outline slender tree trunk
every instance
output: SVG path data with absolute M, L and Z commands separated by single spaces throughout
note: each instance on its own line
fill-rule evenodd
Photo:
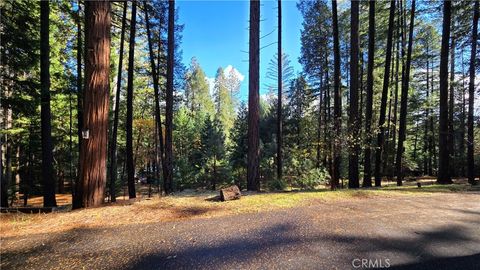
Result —
M 155 63 L 154 57 L 153 46 L 152 42 L 150 25 L 148 13 L 148 7 L 147 2 L 144 2 L 145 17 L 146 23 L 147 34 L 149 51 L 152 77 L 154 89 L 155 109 L 155 116 L 156 126 L 158 139 L 159 143 L 157 146 L 156 150 L 159 154 L 159 158 L 158 158 L 160 162 L 157 161 L 157 164 L 160 163 L 162 168 L 162 172 L 165 173 L 164 154 L 164 148 L 162 127 L 160 107 L 160 103 L 158 79 L 158 75 Z M 159 57 L 156 61 L 160 61 Z M 160 51 L 160 45 L 159 48 Z
M 120 40 L 119 61 L 117 79 L 117 85 L 115 99 L 115 106 L 113 127 L 112 132 L 110 154 L 111 161 L 110 168 L 110 192 L 111 202 L 116 202 L 116 191 L 117 169 L 117 137 L 119 117 L 120 99 L 121 94 L 122 72 L 123 61 L 124 47 L 124 42 L 126 26 L 126 16 L 128 3 L 126 0 L 123 4 L 122 25 L 121 35 Z
M 451 1 L 445 1 L 443 11 L 443 23 L 442 40 L 440 66 L 440 109 L 439 132 L 439 160 L 437 182 L 440 184 L 451 184 L 452 182 L 450 173 L 449 162 L 448 135 L 449 129 L 448 124 L 449 120 L 448 111 L 448 66 L 449 44 L 450 33 L 451 15 Z
M 32 171 L 33 171 L 32 165 L 33 159 L 33 155 L 32 150 L 33 152 L 34 136 L 34 131 L 35 127 L 31 122 L 29 129 L 28 145 L 27 160 L 26 165 L 25 163 L 26 171 L 25 184 L 23 189 L 24 197 L 23 199 L 24 203 L 23 202 L 24 207 L 27 206 L 29 197 L 31 192 L 33 181 L 33 175 Z
M 474 118 L 473 120 L 474 112 L 475 84 L 475 67 L 476 51 L 478 36 L 479 5 L 479 0 L 475 1 L 472 31 L 471 53 L 469 73 L 470 78 L 469 87 L 469 100 L 468 121 L 467 150 L 467 156 L 468 170 L 467 168 L 468 182 L 473 185 L 475 176 L 474 171 Z
M 134 62 L 135 39 L 136 29 L 136 1 L 132 1 L 132 8 L 130 26 L 130 32 L 129 51 L 128 55 L 129 59 L 128 67 L 127 82 L 127 108 L 126 131 L 126 160 L 127 178 L 129 199 L 136 198 L 135 183 L 134 177 L 135 175 L 135 166 L 133 158 L 133 84 Z
M 359 92 L 360 103 L 359 108 L 359 122 L 358 124 L 360 129 L 359 132 L 359 138 L 363 138 L 364 133 L 363 135 L 362 133 L 363 129 L 362 126 L 364 114 L 363 109 L 365 106 L 365 100 L 364 95 L 365 97 L 364 76 L 364 54 L 361 50 L 360 55 L 360 78 L 359 76 L 360 81 Z
M 323 78 L 323 74 L 320 74 L 320 84 L 318 97 L 319 99 L 318 111 L 317 132 L 317 138 L 316 143 L 317 141 L 316 152 L 316 168 L 320 168 L 321 158 L 322 160 L 321 153 L 321 141 L 322 135 L 321 137 L 322 117 L 323 108 L 324 88 L 323 90 L 324 85 Z
M 351 3 L 351 28 L 350 57 L 350 102 L 349 125 L 351 140 L 349 159 L 349 188 L 359 188 L 359 167 L 358 169 L 359 150 L 358 133 L 359 135 L 358 116 L 358 80 L 359 36 L 359 1 L 352 0 Z
M 340 84 L 341 83 L 340 76 L 340 55 L 339 34 L 338 21 L 337 8 L 337 4 L 336 0 L 332 0 L 332 7 L 333 31 L 334 53 L 334 128 L 333 157 L 333 173 L 332 178 L 331 189 L 334 190 L 339 186 L 340 172 L 341 153 L 340 142 L 341 128 L 342 104 Z
M 385 64 L 384 76 L 381 100 L 380 112 L 378 125 L 380 130 L 377 135 L 377 147 L 375 155 L 375 186 L 381 186 L 381 166 L 384 140 L 385 126 L 385 120 L 387 100 L 388 93 L 389 83 L 390 66 L 391 62 L 394 25 L 395 9 L 396 9 L 395 0 L 390 1 L 390 6 L 389 23 L 387 39 L 386 55 Z M 372 81 L 373 79 L 373 69 L 372 71 Z M 372 89 L 373 87 L 373 80 L 372 82 Z
M 50 60 L 49 29 L 49 11 L 50 9 L 48 1 L 42 1 L 40 14 L 41 20 L 41 36 L 40 63 L 41 99 L 41 134 L 42 156 L 42 179 L 43 187 L 44 207 L 51 207 L 56 206 L 54 170 L 53 165 L 53 149 L 51 133 L 51 122 L 50 99 Z
M 429 174 L 431 175 L 435 174 L 433 172 L 433 168 L 437 166 L 437 154 L 435 142 L 435 137 L 434 120 L 434 116 L 433 111 L 430 115 L 430 136 L 429 140 L 430 144 L 430 157 L 431 155 L 430 164 L 430 170 Z M 433 75 L 429 77 L 431 77 L 430 84 L 430 96 L 433 97 L 434 86 L 433 81 L 434 77 Z M 431 70 L 432 74 L 433 72 L 433 67 Z
M 331 176 L 332 174 L 332 169 L 331 167 L 332 159 L 331 155 L 332 151 L 332 143 L 327 143 L 329 138 L 331 138 L 331 120 L 330 97 L 330 93 L 329 70 L 328 57 L 329 55 L 327 51 L 325 53 L 325 59 L 326 65 L 325 63 L 326 68 L 325 75 L 326 76 L 325 81 L 326 86 L 325 93 L 324 104 L 325 102 L 324 109 L 324 115 L 325 113 L 324 122 L 324 144 L 326 149 L 325 160 L 325 165 L 328 169 Z
M 3 134 L 1 142 L 3 143 L 0 146 L 0 169 L 1 195 L 0 199 L 1 203 L 0 206 L 3 207 L 8 207 L 8 180 L 7 176 L 3 174 L 3 147 L 5 146 L 6 150 L 8 149 L 8 145 L 7 134 Z M 6 111 L 6 110 L 7 109 L 3 110 Z
M 259 59 L 259 45 L 260 23 L 260 0 L 250 0 L 250 18 L 249 41 L 249 81 L 248 126 L 248 131 L 247 182 L 247 190 L 259 190 Z
M 282 53 L 282 17 L 281 0 L 278 0 L 278 45 L 277 49 L 278 59 L 278 82 L 277 80 L 278 86 L 278 92 L 277 115 L 277 178 L 280 182 L 282 179 L 282 174 L 283 176 L 282 169 L 283 165 L 282 158 L 282 143 L 283 139 L 282 124 L 282 93 L 283 89 L 282 80 L 282 58 L 283 60 Z
M 168 35 L 167 50 L 168 54 L 167 63 L 166 107 L 166 118 L 165 125 L 166 129 L 165 142 L 165 164 L 163 169 L 164 171 L 164 189 L 166 194 L 172 193 L 173 189 L 173 119 L 173 102 L 174 80 L 174 61 L 175 39 L 174 35 L 175 31 L 175 0 L 170 0 L 168 7 Z
M 400 43 L 403 42 L 401 36 L 400 30 L 397 29 L 396 57 L 395 68 L 395 78 L 394 97 L 393 108 L 392 127 L 390 131 L 392 139 L 391 140 L 391 149 L 388 149 L 389 153 L 389 160 L 388 158 L 390 164 L 389 169 L 389 178 L 393 178 L 394 174 L 395 148 L 396 143 L 397 127 L 398 105 L 399 80 L 399 75 L 400 61 L 402 58 L 402 67 L 403 65 L 403 48 L 402 51 L 402 55 L 399 53 L 401 52 L 400 47 Z
M 83 115 L 84 120 L 82 130 L 88 133 L 88 137 L 82 139 L 81 151 L 80 176 L 76 195 L 81 197 L 80 204 L 75 200 L 72 208 L 89 207 L 97 206 L 103 203 L 106 180 L 107 143 L 108 139 L 107 135 L 108 125 L 109 97 L 110 85 L 109 86 L 110 63 L 110 41 L 111 9 L 109 1 L 97 1 L 93 2 L 86 1 L 85 6 L 86 53 L 85 64 L 85 95 Z
M 425 110 L 425 118 L 424 122 L 425 126 L 424 135 L 424 146 L 423 150 L 424 160 L 424 175 L 428 175 L 429 173 L 429 168 L 428 170 L 430 156 L 428 144 L 429 146 L 429 132 L 428 134 L 429 126 L 430 111 L 429 82 L 429 64 L 428 47 L 428 43 L 427 45 L 427 60 L 426 81 L 426 102 L 427 106 Z
M 454 146 L 455 148 L 454 124 L 454 94 L 455 72 L 455 39 L 453 31 L 451 34 L 450 57 L 450 77 L 449 100 L 449 106 L 448 110 L 449 114 L 448 119 L 448 142 L 449 160 L 449 164 L 450 176 L 455 176 L 455 164 L 454 155 L 455 151 Z
M 405 72 L 403 72 L 402 85 L 401 102 L 400 113 L 398 147 L 397 145 L 396 163 L 397 185 L 400 186 L 402 185 L 403 173 L 402 166 L 402 158 L 404 150 L 404 143 L 406 136 L 406 122 L 408 99 L 408 94 L 410 71 L 412 50 L 413 44 L 413 31 L 414 27 L 415 5 L 415 0 L 412 0 L 411 14 L 410 21 L 409 38 L 408 43 L 407 56 L 405 68 Z
M 414 143 L 413 156 L 413 160 L 416 164 L 417 151 L 417 147 L 418 135 L 419 130 L 418 121 L 416 124 L 414 135 Z
M 464 57 L 464 52 L 462 47 L 461 54 L 462 76 L 462 89 L 461 96 L 462 102 L 460 120 L 460 133 L 458 157 L 459 165 L 460 169 L 459 176 L 465 177 L 465 128 L 466 122 L 465 124 L 466 116 L 466 100 L 465 96 L 466 92 L 465 82 Z
M 368 60 L 367 83 L 366 109 L 365 130 L 366 145 L 364 155 L 364 172 L 363 187 L 372 187 L 371 178 L 371 134 L 371 126 L 373 110 L 373 77 L 374 61 L 375 39 L 375 1 L 371 0 L 369 2 L 369 31 Z M 386 99 L 387 93 L 385 93 L 385 103 L 383 107 L 386 108 Z M 388 82 L 388 75 L 389 69 L 386 69 L 387 77 Z M 389 63 L 389 59 L 385 62 Z M 388 44 L 386 48 L 389 48 Z M 385 117 L 383 114 L 383 118 Z

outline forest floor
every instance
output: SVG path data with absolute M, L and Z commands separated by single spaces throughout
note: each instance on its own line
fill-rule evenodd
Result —
M 361 263 L 361 259 L 370 259 L 377 267 L 389 265 L 398 269 L 450 269 L 477 269 L 480 258 L 480 189 L 463 184 L 446 186 L 428 185 L 426 181 L 422 189 L 413 186 L 331 191 L 248 193 L 238 201 L 220 202 L 213 199 L 217 193 L 188 191 L 161 198 L 157 197 L 134 201 L 122 201 L 102 207 L 83 210 L 57 212 L 46 214 L 0 214 L 1 269 L 122 269 L 126 268 L 143 269 L 188 268 L 221 269 L 241 268 L 256 269 L 349 269 Z

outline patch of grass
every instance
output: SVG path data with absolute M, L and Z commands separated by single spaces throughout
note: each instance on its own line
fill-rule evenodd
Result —
M 147 200 L 133 201 L 126 201 L 108 204 L 104 207 L 45 214 L 34 214 L 12 213 L 0 215 L 0 235 L 4 237 L 42 233 L 62 232 L 81 227 L 115 227 L 125 225 L 154 223 L 196 218 L 205 218 L 282 209 L 301 206 L 314 205 L 342 200 L 362 200 L 379 197 L 414 196 L 434 195 L 436 193 L 456 193 L 474 191 L 480 191 L 480 186 L 472 187 L 466 184 L 445 185 L 427 184 L 418 189 L 415 183 L 409 183 L 403 187 L 392 186 L 376 188 L 331 191 L 327 189 L 304 191 L 291 191 L 258 193 L 254 192 L 245 192 L 240 200 L 225 202 L 220 202 L 210 199 L 219 194 L 215 192 L 183 192 L 161 198 L 155 197 Z

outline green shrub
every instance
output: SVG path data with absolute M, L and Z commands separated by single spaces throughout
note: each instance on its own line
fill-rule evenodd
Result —
M 274 179 L 273 179 L 268 182 L 268 186 L 269 190 L 285 190 L 287 186 L 286 182 L 282 180 Z
M 330 180 L 330 176 L 328 172 L 325 168 L 314 168 L 304 172 L 301 176 L 297 178 L 296 183 L 296 185 L 302 189 L 313 189 L 322 184 L 327 184 Z

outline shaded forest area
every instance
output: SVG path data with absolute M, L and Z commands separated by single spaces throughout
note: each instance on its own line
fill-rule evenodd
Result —
M 55 193 L 73 194 L 73 208 L 97 206 L 122 194 L 135 198 L 139 187 L 147 185 L 149 193 L 167 194 L 184 189 L 216 189 L 233 183 L 246 190 L 314 189 L 323 186 L 333 189 L 381 186 L 383 181 L 395 181 L 400 186 L 407 178 L 424 176 L 436 178 L 439 184 L 452 184 L 452 178 L 467 178 L 472 185 L 480 174 L 479 75 L 478 31 L 479 1 L 418 1 L 412 0 L 331 2 L 322 0 L 301 0 L 296 4 L 304 18 L 300 36 L 302 73 L 294 73 L 289 57 L 282 49 L 282 18 L 281 1 L 278 1 L 278 32 L 277 52 L 270 62 L 266 82 L 260 81 L 261 25 L 260 1 L 250 1 L 248 100 L 242 100 L 239 95 L 241 81 L 233 68 L 218 68 L 212 94 L 200 63 L 194 57 L 188 67 L 183 66 L 181 46 L 183 25 L 179 25 L 175 1 L 43 1 L 39 2 L 6 0 L 0 4 L 2 16 L 1 29 L 1 207 L 20 202 L 26 206 L 30 197 L 42 195 L 45 207 L 57 206 Z

